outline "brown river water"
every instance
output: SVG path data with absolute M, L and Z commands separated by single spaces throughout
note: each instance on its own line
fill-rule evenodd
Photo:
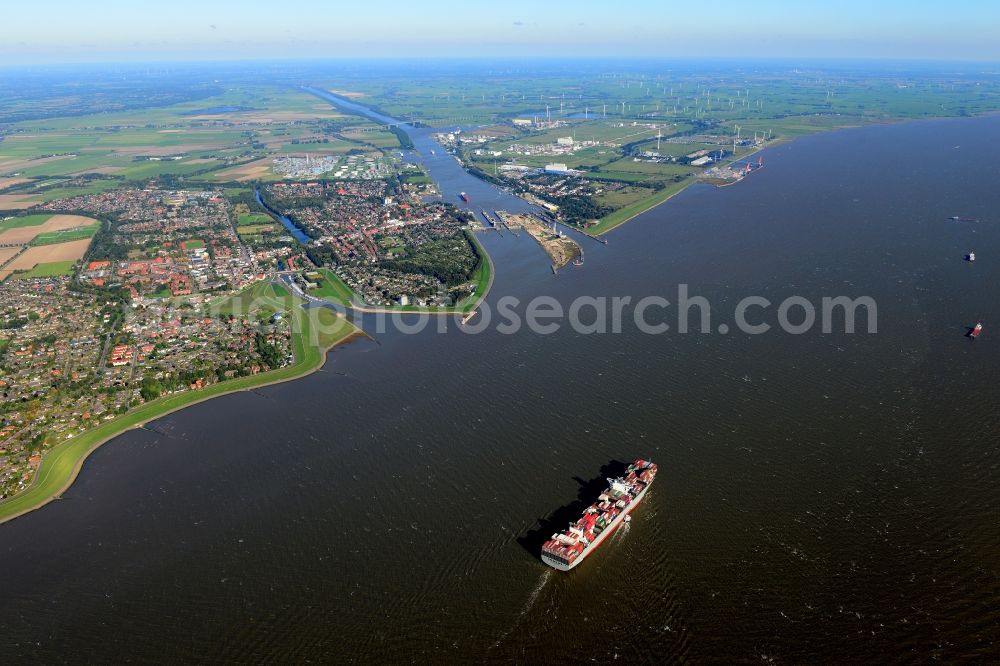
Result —
M 541 249 L 529 236 L 483 234 L 498 271 L 491 297 L 551 295 L 564 304 L 581 295 L 675 297 L 680 282 L 711 302 L 713 323 L 732 322 L 735 305 L 743 297 L 871 296 L 878 304 L 878 333 L 701 333 L 648 335 L 627 324 L 620 334 L 519 333 L 382 333 L 334 350 L 323 370 L 304 379 L 202 403 L 119 437 L 96 452 L 63 500 L 0 527 L 0 651 L 4 662 L 469 662 L 782 663 L 995 660 L 1000 653 L 1000 522 L 1000 388 L 992 371 L 1000 360 L 1000 168 L 988 147 L 1000 141 L 1000 117 L 881 126 L 812 136 L 765 152 L 766 167 L 733 188 L 696 186 L 610 234 L 607 246 L 585 239 L 586 264 L 553 274 Z M 657 461 L 660 475 L 630 523 L 571 573 L 552 572 L 538 558 L 538 547 L 620 463 L 640 456 Z M 978 319 L 986 326 L 978 341 L 964 335 Z M 774 322 L 774 312 L 757 310 L 753 318 Z

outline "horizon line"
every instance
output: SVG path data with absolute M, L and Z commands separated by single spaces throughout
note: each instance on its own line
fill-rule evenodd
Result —
M 456 55 L 432 54 L 417 56 L 392 55 L 274 56 L 221 57 L 205 56 L 194 58 L 159 58 L 71 60 L 47 60 L 0 63 L 0 71 L 21 69 L 29 67 L 77 67 L 92 66 L 230 64 L 253 63 L 303 63 L 366 62 L 370 61 L 412 63 L 416 61 L 455 62 L 491 62 L 502 59 L 507 62 L 515 61 L 578 62 L 624 61 L 633 62 L 706 62 L 751 64 L 781 62 L 823 63 L 936 64 L 1000 65 L 1000 57 L 974 58 L 970 57 L 865 56 L 775 55 L 748 58 L 742 55 L 691 55 L 685 54 L 661 55 L 611 54 L 598 56 L 590 54 L 570 54 L 554 56 L 550 54 L 539 53 L 513 56 L 497 54 Z

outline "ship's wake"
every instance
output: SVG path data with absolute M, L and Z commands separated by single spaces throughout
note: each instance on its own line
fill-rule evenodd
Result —
M 550 568 L 542 574 L 529 596 L 519 615 L 519 618 L 524 617 L 531 609 L 534 605 L 549 579 L 551 578 L 553 572 Z
M 517 627 L 523 619 L 532 609 L 553 573 L 550 568 L 541 574 L 538 581 L 530 593 L 528 598 L 510 628 L 502 632 L 490 649 L 494 649 L 500 646 L 506 639 Z

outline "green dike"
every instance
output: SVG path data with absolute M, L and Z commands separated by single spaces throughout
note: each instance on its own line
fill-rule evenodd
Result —
M 337 303 L 343 306 L 348 306 L 354 297 L 354 293 L 346 283 L 333 271 L 327 268 L 322 268 L 318 271 L 323 277 L 323 282 L 318 288 L 309 291 L 309 295 Z
M 649 196 L 617 210 L 601 219 L 597 224 L 587 229 L 588 234 L 601 235 L 632 219 L 642 213 L 664 202 L 695 182 L 693 177 L 677 183 L 672 183 L 663 189 Z
M 32 483 L 26 490 L 0 502 L 0 524 L 41 507 L 55 499 L 72 484 L 89 454 L 99 446 L 126 431 L 193 404 L 227 394 L 300 378 L 321 367 L 330 348 L 362 332 L 353 324 L 327 308 L 302 308 L 304 300 L 287 295 L 287 291 L 266 283 L 255 283 L 233 298 L 216 300 L 215 311 L 224 314 L 236 311 L 249 312 L 282 312 L 292 319 L 294 361 L 293 365 L 257 375 L 232 379 L 197 390 L 168 395 L 142 405 L 125 414 L 62 442 L 47 451 Z
M 388 306 L 378 306 L 358 305 L 363 302 L 358 295 L 331 270 L 323 268 L 318 271 L 324 276 L 324 284 L 314 290 L 310 290 L 309 295 L 329 301 L 364 312 L 393 312 L 439 314 L 467 314 L 473 312 L 487 295 L 492 285 L 494 274 L 492 259 L 473 232 L 465 231 L 466 235 L 470 243 L 475 247 L 479 260 L 469 280 L 475 283 L 476 287 L 473 293 L 455 305 L 446 307 L 406 305 Z

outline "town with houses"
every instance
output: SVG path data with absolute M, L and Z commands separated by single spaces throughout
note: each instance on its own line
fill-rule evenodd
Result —
M 275 183 L 265 188 L 268 203 L 294 219 L 296 223 L 314 239 L 307 252 L 313 265 L 328 268 L 367 305 L 386 305 L 450 306 L 471 295 L 469 277 L 480 259 L 465 232 L 470 220 L 467 215 L 442 202 L 422 202 L 422 188 L 405 186 L 393 188 L 384 180 L 356 180 L 332 182 Z
M 10 496 L 29 483 L 45 448 L 121 414 L 142 403 L 168 393 L 191 390 L 233 377 L 251 375 L 291 363 L 291 332 L 287 322 L 255 319 L 242 312 L 220 316 L 212 310 L 212 304 L 266 277 L 255 254 L 240 242 L 230 220 L 230 203 L 216 191 L 168 191 L 150 187 L 84 195 L 39 206 L 38 211 L 72 211 L 105 220 L 106 228 L 94 238 L 86 260 L 79 262 L 75 274 L 43 277 L 12 275 L 0 285 L 0 496 Z
M 108 257 L 89 261 L 79 275 L 81 281 L 99 287 L 114 284 L 128 289 L 133 299 L 158 295 L 186 296 L 191 294 L 241 288 L 262 276 L 253 255 L 240 242 L 231 220 L 231 205 L 220 193 L 213 191 L 163 191 L 153 188 L 141 189 L 125 189 L 55 201 L 40 206 L 39 210 L 71 210 L 110 219 L 110 238 L 95 249 L 105 251 Z
M 273 209 L 291 217 L 308 238 L 298 242 L 274 215 L 254 201 L 251 189 L 228 195 L 223 188 L 166 189 L 153 184 L 59 199 L 34 207 L 31 214 L 87 216 L 102 223 L 83 257 L 66 274 L 45 276 L 15 270 L 0 286 L 0 499 L 13 495 L 30 483 L 46 448 L 159 397 L 286 366 L 294 362 L 292 325 L 281 317 L 227 310 L 218 305 L 282 273 L 310 290 L 325 280 L 336 280 L 354 292 L 357 302 L 375 305 L 452 305 L 475 291 L 469 279 L 480 258 L 466 231 L 470 218 L 447 203 L 422 201 L 434 188 L 423 175 L 414 172 L 415 184 L 402 179 L 368 178 L 353 170 L 354 178 L 339 180 L 285 180 L 262 187 L 262 194 Z M 348 158 L 342 163 L 308 162 L 311 168 L 359 169 L 375 174 L 382 166 Z

